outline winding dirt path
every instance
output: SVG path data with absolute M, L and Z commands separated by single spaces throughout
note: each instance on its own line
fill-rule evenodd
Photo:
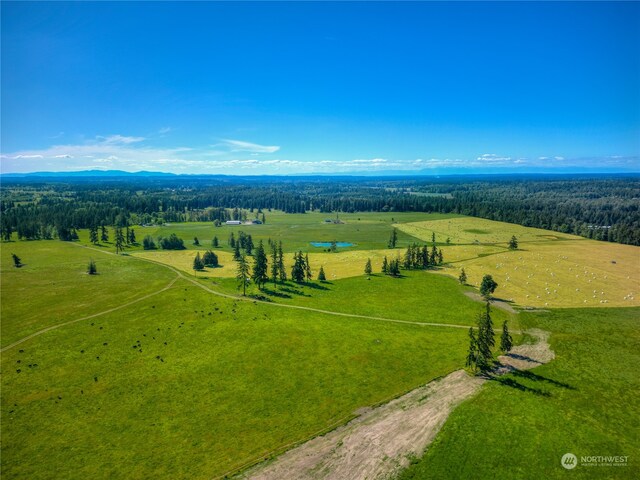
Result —
M 214 295 L 239 301 L 245 301 L 280 308 L 286 308 L 319 313 L 330 315 L 388 322 L 414 325 L 469 329 L 470 325 L 449 324 L 429 322 L 420 322 L 364 315 L 346 313 L 320 309 L 296 305 L 291 305 L 273 302 L 269 302 L 249 297 L 229 294 L 217 291 L 210 288 L 187 275 L 183 272 L 169 265 L 150 259 L 131 255 L 130 258 L 134 258 L 138 260 L 155 264 L 169 269 L 175 273 L 181 278 L 206 291 Z M 75 246 L 113 255 L 113 253 L 87 246 L 78 244 L 73 244 Z M 517 330 L 512 333 L 520 333 Z
M 408 455 L 420 456 L 435 437 L 450 414 L 457 405 L 476 394 L 487 378 L 470 376 L 463 370 L 458 370 L 441 379 L 433 381 L 379 407 L 367 411 L 347 424 L 322 436 L 313 439 L 285 453 L 271 462 L 265 462 L 242 474 L 240 478 L 256 480 L 270 480 L 293 479 L 299 480 L 336 479 L 365 480 L 389 478 L 409 465 Z M 516 369 L 529 369 L 552 360 L 554 356 L 547 341 L 549 333 L 538 330 L 526 331 L 537 338 L 537 344 L 517 346 L 509 355 L 500 357 L 503 366 L 493 374 L 498 375 Z
M 181 271 L 169 265 L 149 259 L 135 256 L 130 256 L 137 260 L 155 264 L 171 270 L 177 275 L 169 285 L 160 290 L 113 308 L 88 316 L 51 326 L 33 333 L 15 342 L 0 349 L 0 353 L 10 349 L 26 341 L 55 329 L 112 312 L 131 305 L 167 290 L 179 279 L 183 279 L 213 295 L 234 300 L 252 302 L 273 307 L 294 309 L 350 318 L 355 318 L 428 327 L 438 327 L 468 329 L 469 325 L 450 324 L 431 322 L 419 322 L 381 317 L 346 313 L 301 306 L 262 301 L 254 298 L 224 293 L 214 290 L 186 275 Z M 71 243 L 76 247 L 83 248 L 109 255 L 115 255 L 114 253 L 83 245 Z M 520 333 L 518 330 L 512 333 Z
M 0 349 L 0 353 L 4 352 L 17 346 L 33 338 L 53 330 L 69 325 L 110 313 L 119 310 L 159 294 L 171 288 L 180 277 L 176 276 L 170 283 L 161 289 L 137 298 L 128 302 L 109 309 L 80 318 L 54 325 L 48 327 L 33 333 L 15 342 Z

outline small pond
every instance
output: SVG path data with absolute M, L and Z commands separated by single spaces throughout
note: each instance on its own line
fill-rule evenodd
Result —
M 329 248 L 332 246 L 332 242 L 310 242 L 311 245 L 315 247 Z M 353 243 L 345 242 L 336 242 L 336 247 L 350 247 L 354 245 Z

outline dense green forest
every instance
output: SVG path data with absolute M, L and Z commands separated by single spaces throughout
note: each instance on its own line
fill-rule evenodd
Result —
M 294 214 L 315 210 L 326 212 L 387 211 L 407 211 L 456 213 L 580 235 L 589 238 L 636 245 L 640 245 L 640 175 L 583 176 L 555 176 L 508 176 L 404 177 L 248 177 L 192 176 L 107 177 L 3 178 L 0 202 L 2 238 L 8 239 L 15 232 L 20 239 L 59 238 L 63 240 L 73 239 L 75 229 L 109 225 L 120 226 L 185 221 L 222 222 L 273 208 Z

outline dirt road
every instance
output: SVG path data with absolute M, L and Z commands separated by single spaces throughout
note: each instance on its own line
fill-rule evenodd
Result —
M 474 395 L 487 379 L 468 375 L 465 371 L 459 370 L 408 393 L 384 405 L 367 411 L 347 424 L 322 436 L 313 439 L 289 451 L 272 461 L 260 464 L 243 474 L 240 478 L 257 480 L 306 479 L 345 479 L 356 480 L 389 478 L 408 465 L 410 455 L 420 456 L 433 440 L 451 412 L 458 404 Z M 508 356 L 499 357 L 503 365 L 495 374 L 501 374 L 513 369 L 529 369 L 551 360 L 555 357 L 548 344 L 548 332 L 531 329 L 528 333 L 537 338 L 537 344 L 517 346 Z

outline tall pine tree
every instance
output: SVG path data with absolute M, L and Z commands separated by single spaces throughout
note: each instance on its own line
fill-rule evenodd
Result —
M 264 284 L 268 279 L 268 263 L 262 240 L 260 240 L 254 256 L 254 262 L 252 278 L 254 282 L 257 285 L 260 290 Z

